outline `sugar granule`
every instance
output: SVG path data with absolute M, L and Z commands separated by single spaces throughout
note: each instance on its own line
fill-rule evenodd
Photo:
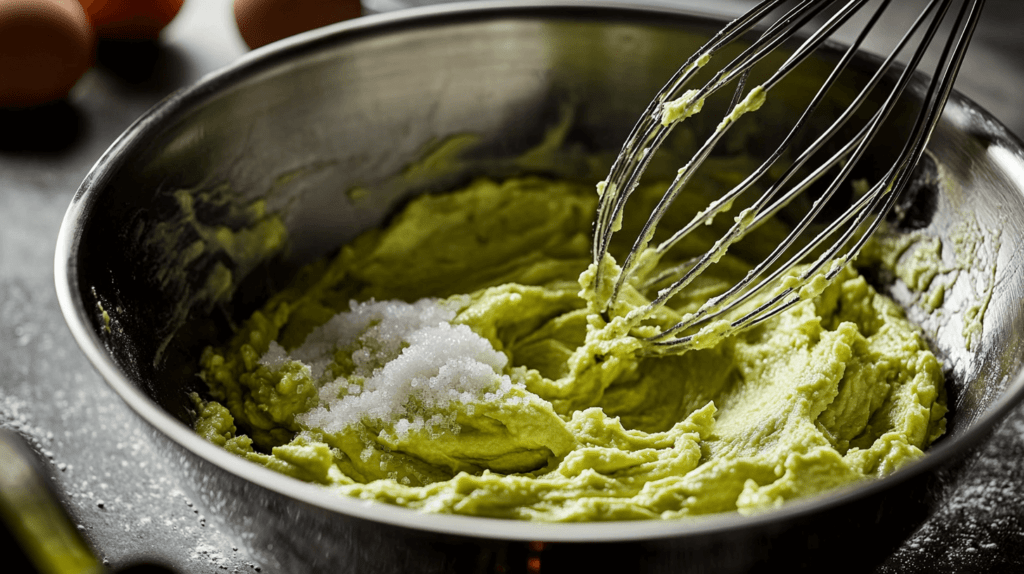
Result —
M 349 378 L 342 377 L 323 383 L 319 393 L 320 404 L 307 412 L 296 416 L 297 423 L 338 433 L 360 421 L 394 426 L 389 438 L 406 439 L 411 432 L 426 432 L 435 438 L 442 431 L 457 432 L 454 414 L 446 412 L 453 402 L 471 406 L 475 401 L 500 401 L 512 388 L 511 379 L 500 373 L 507 363 L 507 357 L 494 349 L 490 342 L 464 325 L 451 325 L 458 306 L 433 299 L 424 299 L 412 304 L 399 301 L 351 303 L 351 311 L 340 313 L 312 332 L 302 344 L 286 356 L 275 342 L 264 356 L 268 363 L 282 365 L 286 360 L 299 361 L 310 366 L 313 376 L 320 379 L 339 349 L 350 353 L 355 369 Z

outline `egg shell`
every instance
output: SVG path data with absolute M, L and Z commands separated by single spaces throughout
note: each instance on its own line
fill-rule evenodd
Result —
M 0 107 L 11 108 L 28 107 L 63 98 L 92 63 L 95 47 L 95 36 L 84 10 L 77 0 L 0 0 Z
M 234 0 L 234 11 L 237 25 L 244 41 L 251 48 L 256 48 L 298 33 L 359 16 L 362 12 L 361 5 L 358 0 Z
M 122 40 L 149 40 L 156 39 L 164 27 L 171 22 L 180 10 L 184 0 L 79 0 L 94 25 L 98 37 L 102 38 Z

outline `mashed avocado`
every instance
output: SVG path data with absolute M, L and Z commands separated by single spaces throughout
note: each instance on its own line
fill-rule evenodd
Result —
M 345 247 L 331 260 L 314 263 L 247 320 L 226 345 L 205 350 L 200 375 L 210 389 L 206 400 L 196 395 L 196 432 L 233 453 L 299 479 L 319 483 L 341 494 L 435 512 L 549 521 L 576 521 L 669 518 L 729 511 L 749 513 L 776 507 L 789 500 L 891 472 L 916 459 L 944 430 L 946 413 L 941 365 L 895 303 L 876 292 L 854 269 L 845 269 L 832 285 L 758 326 L 704 348 L 664 357 L 643 357 L 638 340 L 590 311 L 580 293 L 588 291 L 591 223 L 598 199 L 588 185 L 523 177 L 499 183 L 483 179 L 455 193 L 418 197 L 384 229 L 373 230 Z M 656 320 L 673 321 L 738 280 L 784 231 L 765 224 L 743 248 L 728 253 L 671 303 Z M 672 265 L 707 250 L 732 222 L 722 221 L 697 230 L 662 265 Z M 676 204 L 703 207 L 734 180 L 706 178 Z M 658 199 L 664 186 L 644 185 L 635 194 L 638 214 Z M 693 216 L 693 209 L 660 225 L 669 230 Z M 710 173 L 749 173 L 746 165 Z M 625 220 L 622 228 L 634 231 L 642 222 Z

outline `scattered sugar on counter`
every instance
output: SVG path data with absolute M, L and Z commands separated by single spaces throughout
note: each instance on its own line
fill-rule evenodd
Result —
M 395 435 L 404 438 L 411 432 L 426 431 L 433 435 L 441 429 L 456 431 L 455 414 L 450 412 L 452 403 L 461 403 L 471 410 L 473 403 L 499 401 L 513 388 L 510 378 L 500 373 L 507 363 L 507 357 L 494 349 L 490 342 L 464 325 L 451 324 L 462 301 L 423 299 L 412 304 L 399 301 L 352 302 L 350 311 L 337 314 L 328 322 L 311 332 L 301 345 L 289 352 L 274 341 L 259 362 L 273 370 L 296 361 L 308 367 L 313 378 L 321 381 L 320 404 L 307 412 L 296 416 L 296 421 L 306 426 L 334 433 L 360 422 L 393 425 Z M 354 368 L 349 376 L 323 381 L 338 349 L 350 353 Z

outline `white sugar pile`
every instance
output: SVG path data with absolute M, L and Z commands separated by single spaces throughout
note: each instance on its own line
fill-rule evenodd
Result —
M 471 416 L 475 402 L 500 400 L 513 388 L 510 378 L 500 373 L 507 363 L 507 357 L 494 349 L 490 342 L 464 325 L 450 325 L 459 304 L 425 298 L 413 304 L 397 301 L 351 303 L 351 311 L 340 313 L 308 335 L 304 343 L 289 353 L 274 341 L 259 362 L 275 370 L 290 361 L 297 361 L 309 368 L 310 375 L 321 383 L 319 406 L 296 416 L 296 422 L 334 434 L 360 422 L 394 425 L 393 434 L 403 439 L 412 431 L 425 430 L 433 435 L 444 430 L 458 432 L 454 413 L 450 412 L 452 403 L 466 404 L 466 410 Z M 322 381 L 339 351 L 351 357 L 354 367 L 351 376 Z

